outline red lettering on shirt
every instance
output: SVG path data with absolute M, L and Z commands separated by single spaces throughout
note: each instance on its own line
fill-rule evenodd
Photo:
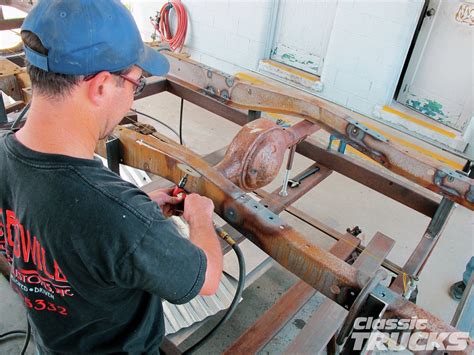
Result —
M 68 316 L 68 309 L 60 304 L 62 302 L 55 297 L 74 297 L 74 293 L 65 275 L 62 271 L 56 259 L 51 257 L 41 243 L 40 238 L 29 231 L 21 222 L 13 211 L 0 209 L 0 251 L 5 253 L 6 259 L 11 265 L 10 284 L 23 300 L 27 308 L 34 312 L 50 312 L 64 316 Z
M 47 251 L 45 249 L 41 244 L 37 236 L 33 236 L 33 240 L 31 240 L 31 234 L 29 230 L 25 230 L 24 226 L 22 225 L 13 211 L 7 209 L 5 212 L 6 220 L 6 225 L 0 224 L 2 228 L 0 236 L 6 236 L 6 238 L 2 238 L 4 246 L 1 248 L 7 251 L 7 256 L 9 256 L 9 248 L 13 250 L 13 258 L 21 260 L 25 263 L 29 263 L 30 259 L 38 271 L 42 271 L 38 274 L 45 277 L 52 282 L 67 283 L 67 278 L 61 270 L 57 262 L 54 258 L 51 263 L 47 263 L 48 259 Z M 48 269 L 48 265 L 53 264 L 52 268 Z M 3 216 L 3 212 L 0 208 L 0 215 Z
M 12 234 L 12 227 L 16 228 L 15 229 L 15 233 L 17 231 L 17 227 L 19 223 L 15 215 L 12 211 L 8 210 L 6 212 L 6 221 L 7 241 L 9 246 L 12 247 L 14 246 L 14 240 Z

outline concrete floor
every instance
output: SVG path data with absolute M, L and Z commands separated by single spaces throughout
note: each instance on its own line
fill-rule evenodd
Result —
M 362 241 L 365 246 L 375 233 L 379 231 L 393 238 L 396 243 L 388 258 L 402 266 L 420 239 L 429 222 L 428 218 L 341 175 L 334 173 L 293 205 L 343 233 L 347 227 L 359 226 L 363 230 Z M 466 263 L 473 253 L 474 214 L 463 207 L 459 206 L 454 211 L 439 243 L 422 273 L 419 288 L 418 304 L 449 323 L 458 304 L 447 295 L 449 286 L 460 279 Z M 277 298 L 296 281 L 296 277 L 276 264 L 244 292 L 243 299 L 236 313 L 198 353 L 203 354 L 213 354 L 221 352 L 274 303 Z M 184 108 L 184 140 L 188 146 L 200 154 L 207 154 L 228 144 L 240 127 L 187 102 Z M 324 298 L 318 293 L 261 352 L 274 354 L 281 353 L 295 336 Z M 179 115 L 179 98 L 167 93 L 143 99 L 135 103 L 135 107 L 177 128 Z M 24 312 L 3 279 L 0 283 L 0 333 L 13 329 L 25 329 Z M 335 243 L 330 238 L 288 214 L 282 213 L 283 218 L 312 241 L 326 248 Z M 0 354 L 18 353 L 23 339 L 18 338 L 14 341 L 0 341 Z M 295 171 L 299 171 L 311 164 L 306 158 L 298 156 L 295 161 Z M 413 139 L 387 127 L 381 126 L 387 132 L 413 142 Z M 271 191 L 281 183 L 283 176 L 281 171 L 279 176 L 266 190 Z M 159 131 L 174 138 L 173 134 L 160 126 L 156 126 Z M 184 343 L 183 350 L 194 341 L 190 338 L 188 344 Z M 421 145 L 427 147 L 424 143 L 416 142 Z M 447 154 L 437 150 L 438 154 Z

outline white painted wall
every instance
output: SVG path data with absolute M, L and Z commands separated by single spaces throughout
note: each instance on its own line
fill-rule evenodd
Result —
M 259 60 L 265 57 L 265 50 L 270 33 L 272 10 L 275 0 L 182 0 L 188 12 L 188 33 L 185 45 L 193 59 L 215 68 L 231 74 L 242 69 L 256 70 Z M 150 41 L 150 36 L 153 30 L 148 17 L 155 14 L 165 2 L 153 0 L 123 0 L 127 4 L 131 5 L 132 12 L 138 24 L 144 41 Z
M 222 0 L 205 1 L 201 0 L 187 0 L 186 5 L 189 10 L 191 22 L 191 29 L 189 38 L 186 43 L 194 59 L 227 72 L 227 69 L 234 71 L 244 68 L 256 70 L 259 60 L 265 56 L 265 49 L 270 30 L 271 11 L 273 0 L 242 1 Z M 234 65 L 241 67 L 237 69 Z
M 339 0 L 321 76 L 323 91 L 315 94 L 364 114 L 373 115 L 375 107 L 391 102 L 424 0 Z M 244 69 L 256 70 L 260 59 L 268 58 L 268 42 L 271 38 L 271 32 L 274 10 L 279 0 L 182 0 L 189 12 L 189 26 L 186 44 L 193 59 L 231 74 Z M 152 29 L 148 19 L 165 3 L 149 0 L 123 0 L 129 4 L 142 32 L 145 40 L 149 40 Z M 311 33 L 301 33 L 301 36 L 311 36 Z M 309 0 L 300 1 L 302 7 Z
M 339 2 L 321 79 L 323 83 L 323 89 L 321 96 L 342 105 L 361 113 L 371 115 L 377 105 L 381 106 L 390 102 L 393 96 L 423 4 L 421 0 L 356 0 Z

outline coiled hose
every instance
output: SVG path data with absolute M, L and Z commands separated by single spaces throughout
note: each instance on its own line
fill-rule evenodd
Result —
M 160 15 L 158 24 L 154 24 L 155 28 L 159 33 L 161 37 L 161 40 L 167 43 L 172 51 L 180 51 L 184 45 L 185 40 L 187 31 L 187 13 L 185 8 L 183 4 L 180 0 L 170 0 L 163 5 L 160 11 Z M 176 14 L 177 20 L 177 25 L 176 32 L 173 37 L 171 32 L 169 18 L 170 9 L 174 9 Z

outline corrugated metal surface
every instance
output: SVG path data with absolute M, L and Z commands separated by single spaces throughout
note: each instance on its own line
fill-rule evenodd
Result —
M 214 296 L 197 296 L 188 303 L 181 305 L 175 305 L 165 301 L 163 302 L 163 306 L 165 318 L 165 331 L 166 335 L 174 333 L 195 323 L 203 320 L 208 317 L 217 313 L 229 307 L 236 290 L 235 283 L 232 283 L 227 276 L 223 274 L 218 290 Z M 189 229 L 187 224 L 179 217 L 171 217 L 184 237 L 189 239 Z
M 181 305 L 175 305 L 163 300 L 163 306 L 165 322 L 165 333 L 168 335 L 178 331 L 217 313 L 229 307 L 232 301 L 236 288 L 230 279 L 224 274 L 216 294 L 212 296 L 197 296 L 188 303 Z M 125 180 L 134 184 L 140 187 L 152 181 L 145 171 L 121 165 L 120 168 L 121 177 Z M 181 232 L 184 237 L 189 237 L 189 230 L 184 222 L 178 217 L 172 217 Z M 106 159 L 101 160 L 107 165 Z
M 216 294 L 212 296 L 197 296 L 188 303 L 181 305 L 173 305 L 166 301 L 163 302 L 163 306 L 165 318 L 165 331 L 167 335 L 178 331 L 217 313 L 220 311 L 229 307 L 235 292 L 235 287 L 224 274 Z

